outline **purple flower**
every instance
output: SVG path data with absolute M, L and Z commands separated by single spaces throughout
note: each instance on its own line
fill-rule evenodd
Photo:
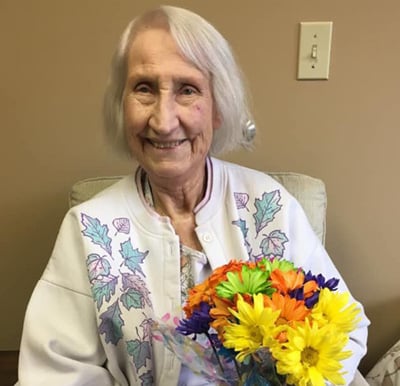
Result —
M 336 278 L 332 278 L 328 280 L 324 279 L 326 278 L 321 274 L 316 275 L 318 276 L 313 275 L 310 270 L 305 276 L 305 280 L 304 281 L 305 283 L 312 280 L 316 281 L 319 288 L 319 289 L 326 288 L 327 288 L 332 291 L 336 291 L 337 290 L 337 286 L 340 280 Z
M 304 293 L 303 288 L 296 289 L 290 292 L 290 296 L 298 300 L 304 300 L 306 307 L 311 308 L 318 302 L 320 290 L 323 288 L 327 288 L 331 291 L 336 291 L 338 283 L 339 283 L 339 279 L 335 278 L 330 278 L 332 279 L 326 280 L 322 274 L 314 275 L 309 271 L 305 276 L 304 283 L 311 281 L 315 281 L 317 283 L 318 289 L 314 294 L 306 299 L 304 299 Z
M 292 291 L 289 292 L 289 296 L 297 300 L 304 300 L 304 292 L 303 287 L 292 290 Z
M 309 271 L 305 276 L 304 283 L 311 281 L 315 281 L 317 283 L 318 289 L 314 294 L 306 299 L 304 299 L 304 292 L 303 287 L 290 291 L 290 297 L 299 300 L 304 300 L 306 307 L 311 308 L 318 302 L 320 290 L 323 288 L 327 288 L 331 291 L 336 291 L 338 283 L 339 283 L 339 279 L 333 278 L 326 280 L 322 274 L 314 275 Z
M 306 307 L 310 309 L 319 301 L 319 297 L 320 291 L 316 291 L 314 294 L 306 299 L 305 298 L 305 303 Z
M 311 295 L 311 296 L 306 299 L 304 299 L 304 292 L 303 288 L 297 288 L 299 289 L 292 290 L 289 294 L 291 298 L 295 298 L 297 300 L 304 300 L 304 302 L 307 308 L 311 308 L 317 303 L 319 299 L 319 295 L 320 291 L 318 290 Z
M 210 327 L 209 325 L 212 320 L 209 314 L 210 309 L 210 305 L 204 302 L 200 302 L 200 309 L 193 311 L 192 316 L 187 319 L 180 320 L 178 327 L 175 329 L 179 332 L 184 335 L 199 334 L 203 333 L 207 334 Z

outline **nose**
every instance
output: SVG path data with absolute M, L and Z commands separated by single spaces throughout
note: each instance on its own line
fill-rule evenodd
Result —
M 161 135 L 166 135 L 170 133 L 176 129 L 179 125 L 179 121 L 176 108 L 176 104 L 174 100 L 173 95 L 165 94 L 161 93 L 158 98 L 155 104 L 151 115 L 149 121 L 149 126 L 156 134 Z

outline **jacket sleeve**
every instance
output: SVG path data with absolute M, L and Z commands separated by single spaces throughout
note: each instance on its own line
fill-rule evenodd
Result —
M 350 292 L 343 278 L 337 269 L 320 241 L 313 231 L 303 210 L 297 201 L 294 198 L 289 207 L 288 216 L 287 221 L 289 225 L 291 243 L 288 251 L 284 252 L 286 256 L 292 256 L 295 264 L 306 271 L 310 270 L 314 274 L 322 273 L 326 279 L 333 278 L 339 278 L 338 292 Z M 360 361 L 367 351 L 367 341 L 369 321 L 365 314 L 363 306 L 350 295 L 350 301 L 356 302 L 359 312 L 360 321 L 356 329 L 351 332 L 349 342 L 345 350 L 349 350 L 353 353 L 351 357 L 342 361 L 345 373 L 344 377 L 347 385 L 351 383 L 355 376 Z
M 54 385 L 62 386 L 83 385 L 116 386 L 117 384 L 105 366 L 106 356 L 99 337 L 94 306 L 91 294 L 86 271 L 85 260 L 82 253 L 81 238 L 77 222 L 70 211 L 63 223 L 52 255 L 41 279 L 36 286 L 29 302 L 25 317 L 20 350 L 19 369 L 19 386 Z

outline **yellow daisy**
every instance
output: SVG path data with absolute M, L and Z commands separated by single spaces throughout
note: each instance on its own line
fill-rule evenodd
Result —
M 327 287 L 321 290 L 319 297 L 319 301 L 314 307 L 311 312 L 311 317 L 319 326 L 332 325 L 336 326 L 341 332 L 348 333 L 355 329 L 356 325 L 361 320 L 357 317 L 360 311 L 357 307 L 355 303 L 349 303 L 349 292 L 342 293 L 332 292 Z
M 268 307 L 264 307 L 264 294 L 259 294 L 253 295 L 253 306 L 244 301 L 242 296 L 239 293 L 237 304 L 237 313 L 234 309 L 229 309 L 232 314 L 237 319 L 238 323 L 234 323 L 230 322 L 225 328 L 224 333 L 224 346 L 233 349 L 238 352 L 236 358 L 240 363 L 244 360 L 246 356 L 254 352 L 261 347 L 265 346 L 268 347 L 273 341 L 273 331 L 275 327 L 275 323 L 279 316 L 280 310 L 274 311 Z
M 342 365 L 340 361 L 351 356 L 351 351 L 343 351 L 348 339 L 347 335 L 343 334 L 338 334 L 336 329 L 328 325 L 321 328 L 316 324 L 311 325 L 308 318 L 305 323 L 299 324 L 294 328 L 289 327 L 287 331 L 287 342 L 279 346 L 275 345 L 271 349 L 272 354 L 277 361 L 276 365 L 278 374 L 287 375 L 287 383 L 302 386 L 312 385 L 315 386 L 324 386 L 326 380 L 336 385 L 342 385 L 346 383 L 343 377 Z

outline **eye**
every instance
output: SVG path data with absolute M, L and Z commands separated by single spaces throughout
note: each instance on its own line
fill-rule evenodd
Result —
M 199 92 L 197 88 L 193 86 L 189 85 L 183 85 L 180 91 L 182 95 L 186 95 L 189 96 L 195 94 L 197 94 Z
M 149 93 L 153 90 L 152 89 L 149 84 L 145 83 L 140 83 L 134 86 L 134 92 L 138 93 L 142 93 L 144 94 Z

